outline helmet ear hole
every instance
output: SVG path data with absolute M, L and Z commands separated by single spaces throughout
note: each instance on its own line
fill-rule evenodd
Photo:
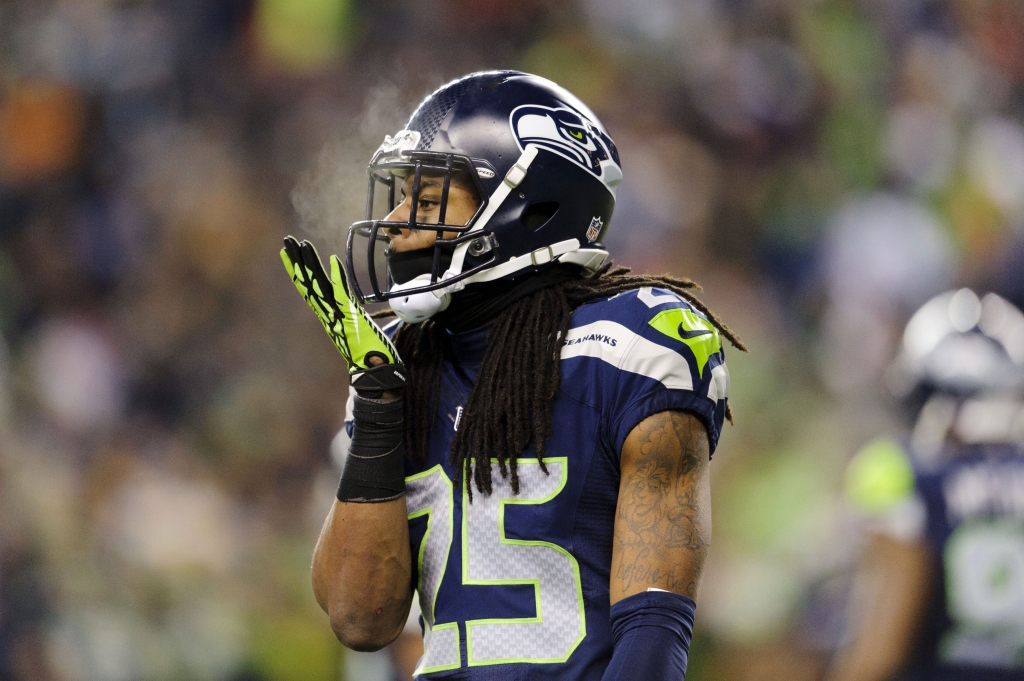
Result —
M 531 205 L 521 214 L 520 221 L 529 229 L 535 232 L 541 229 L 557 212 L 560 205 L 556 202 L 543 202 Z

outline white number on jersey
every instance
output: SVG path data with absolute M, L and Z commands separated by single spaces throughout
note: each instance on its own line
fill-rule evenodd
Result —
M 466 621 L 468 666 L 510 663 L 564 663 L 586 634 L 581 578 L 576 560 L 561 546 L 540 540 L 507 538 L 505 516 L 507 505 L 542 505 L 554 499 L 565 486 L 568 470 L 565 458 L 545 459 L 548 475 L 542 471 L 536 459 L 518 461 L 520 492 L 513 496 L 509 481 L 501 476 L 497 463 L 492 463 L 492 495 L 475 494 L 470 504 L 464 482 L 462 530 L 462 583 L 469 585 L 533 585 L 536 616 L 523 618 L 494 618 Z M 429 514 L 428 527 L 419 551 L 420 579 L 418 589 L 425 625 L 425 653 L 416 674 L 460 667 L 458 623 L 435 624 L 434 611 L 436 597 L 448 559 L 453 538 L 453 486 L 439 465 L 407 480 L 409 519 Z
M 942 642 L 942 655 L 946 660 L 1011 666 L 1024 650 L 1024 524 L 1018 521 L 1004 520 L 973 522 L 959 527 L 947 543 L 944 554 L 948 609 L 956 628 Z

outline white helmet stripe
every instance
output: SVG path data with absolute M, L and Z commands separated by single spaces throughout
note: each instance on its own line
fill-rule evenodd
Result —
M 534 145 L 528 145 L 519 158 L 506 175 L 505 179 L 495 190 L 489 198 L 487 206 L 474 225 L 468 233 L 482 231 L 512 190 L 521 183 L 538 152 L 538 148 Z M 462 272 L 465 256 L 471 242 L 467 241 L 456 247 L 454 251 L 451 264 L 441 279 L 445 280 L 456 276 Z M 460 290 L 464 287 L 466 282 L 462 281 L 455 284 L 447 290 L 452 292 Z

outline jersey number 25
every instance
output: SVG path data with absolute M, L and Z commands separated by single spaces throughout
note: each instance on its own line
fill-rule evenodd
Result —
M 462 585 L 533 585 L 537 614 L 531 618 L 469 620 L 465 623 L 468 666 L 514 663 L 558 663 L 566 661 L 586 634 L 582 588 L 578 563 L 568 551 L 552 542 L 506 538 L 505 513 L 507 505 L 542 505 L 554 499 L 564 488 L 568 471 L 566 458 L 545 458 L 548 474 L 543 473 L 536 458 L 518 461 L 520 493 L 513 496 L 509 482 L 499 472 L 497 462 L 492 462 L 492 495 L 476 494 L 470 504 L 464 481 L 462 493 Z M 424 655 L 415 673 L 421 674 L 461 667 L 459 623 L 436 623 L 435 618 L 436 597 L 446 568 L 454 535 L 454 486 L 440 465 L 406 479 L 409 519 L 428 515 L 428 525 L 418 553 L 419 581 L 417 586 L 424 622 Z

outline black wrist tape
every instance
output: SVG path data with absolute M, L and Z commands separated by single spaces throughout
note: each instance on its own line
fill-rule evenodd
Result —
M 404 406 L 402 398 L 384 401 L 364 398 L 356 394 L 353 399 L 353 435 L 337 494 L 339 501 L 368 503 L 388 501 L 399 498 L 405 493 L 404 467 L 405 453 L 404 422 L 403 414 Z

